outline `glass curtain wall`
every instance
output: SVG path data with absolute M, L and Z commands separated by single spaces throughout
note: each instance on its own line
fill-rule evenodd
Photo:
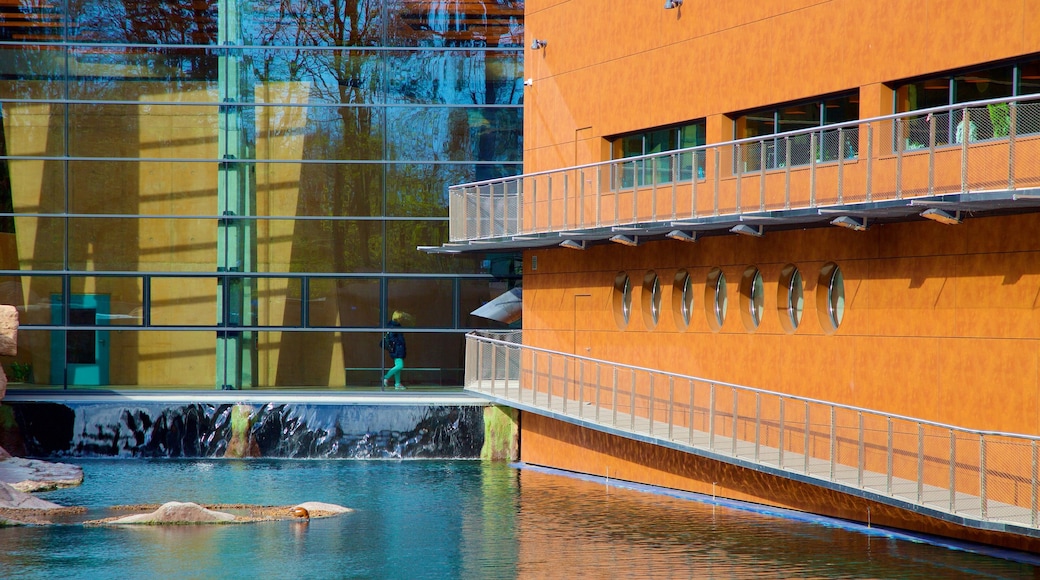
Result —
M 53 387 L 244 388 L 279 387 L 351 388 L 377 385 L 389 364 L 378 343 L 394 310 L 410 313 L 405 385 L 460 385 L 464 332 L 502 325 L 468 314 L 519 281 L 518 260 L 510 256 L 457 258 L 425 254 L 416 248 L 447 241 L 447 185 L 521 173 L 523 1 L 496 0 L 443 3 L 410 0 L 60 0 L 0 8 L 0 301 L 20 311 L 19 355 L 0 359 L 13 382 Z

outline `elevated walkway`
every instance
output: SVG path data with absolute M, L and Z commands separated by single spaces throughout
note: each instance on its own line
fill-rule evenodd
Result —
M 1040 537 L 1038 510 L 1038 437 L 971 430 L 891 414 L 543 350 L 510 342 L 516 338 L 501 334 L 506 340 L 472 335 L 468 336 L 466 389 L 493 402 L 606 433 L 653 444 L 830 489 L 968 527 Z

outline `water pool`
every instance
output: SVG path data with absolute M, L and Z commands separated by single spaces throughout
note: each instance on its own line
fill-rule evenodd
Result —
M 83 486 L 39 495 L 63 505 L 83 505 L 90 509 L 81 519 L 105 518 L 113 505 L 172 501 L 288 505 L 306 501 L 324 501 L 355 508 L 355 513 L 306 523 L 286 521 L 217 526 L 99 528 L 69 524 L 46 527 L 0 528 L 0 577 L 7 578 L 541 578 L 983 578 L 1034 578 L 1039 570 L 1027 564 L 883 535 L 777 517 L 534 470 L 473 461 L 251 460 L 149 460 L 87 459 L 73 461 L 85 470 Z

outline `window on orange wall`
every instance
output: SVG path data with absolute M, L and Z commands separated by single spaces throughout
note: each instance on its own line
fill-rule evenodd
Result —
M 895 112 L 902 113 L 937 107 L 1040 93 L 1040 59 L 1034 58 L 1022 62 L 953 72 L 895 84 Z M 904 147 L 908 150 L 965 142 L 1006 138 L 1010 131 L 1010 105 L 1003 103 L 986 103 L 976 107 L 903 118 Z M 1040 115 L 1040 103 L 1026 102 L 1019 105 L 1018 119 L 1030 119 Z M 1016 133 L 1037 133 L 1037 124 L 1026 121 L 1016 127 Z M 934 143 L 932 136 L 934 124 Z
M 758 171 L 763 168 L 772 169 L 810 164 L 814 157 L 816 162 L 834 161 L 839 158 L 852 159 L 858 156 L 858 129 L 854 127 L 814 132 L 803 132 L 783 137 L 779 134 L 794 132 L 857 120 L 859 116 L 859 93 L 851 92 L 823 99 L 757 109 L 737 116 L 735 120 L 735 139 L 745 139 L 778 135 L 772 139 L 758 140 L 742 144 L 734 172 Z
M 671 126 L 618 136 L 612 139 L 612 159 L 625 159 L 705 145 L 705 120 L 701 119 L 686 124 Z M 616 174 L 615 187 L 628 187 L 670 183 L 675 180 L 690 181 L 696 173 L 698 178 L 704 178 L 704 151 L 682 153 L 672 157 L 667 155 L 638 160 L 621 164 Z

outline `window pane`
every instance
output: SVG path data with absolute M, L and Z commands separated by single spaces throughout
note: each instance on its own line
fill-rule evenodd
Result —
M 314 278 L 309 281 L 309 327 L 381 327 L 384 322 L 380 315 L 380 284 L 378 279 L 334 279 Z
M 1017 94 L 1022 95 L 1040 93 L 1040 60 L 1025 63 L 1019 66 L 1019 72 Z
M 462 279 L 459 281 L 460 287 L 460 302 L 459 306 L 462 326 L 466 328 L 489 328 L 496 329 L 509 328 L 510 325 L 500 321 L 474 316 L 471 313 L 509 290 L 508 282 L 502 280 L 486 279 Z
M 266 49 L 241 51 L 243 75 L 256 79 L 257 84 L 242 96 L 244 100 L 262 102 L 297 102 L 303 104 L 382 104 L 385 100 L 385 84 L 386 59 L 383 53 L 369 50 L 279 50 Z M 232 51 L 232 56 L 237 56 L 237 51 Z
M 482 3 L 480 9 L 474 10 L 465 2 L 433 3 L 422 0 L 405 0 L 401 2 L 387 4 L 391 11 L 388 24 L 388 44 L 395 46 L 493 47 L 500 46 L 521 46 L 523 41 L 523 3 L 508 2 L 504 3 L 494 2 Z
M 521 147 L 521 109 L 456 108 L 399 107 L 387 109 L 387 159 L 424 161 L 509 160 L 517 158 Z
M 386 271 L 402 273 L 481 273 L 481 263 L 480 256 L 471 254 L 457 255 L 431 254 L 418 250 L 417 246 L 438 246 L 447 241 L 448 220 L 416 221 L 395 221 L 386 221 Z
M 161 277 L 157 276 L 150 279 L 151 308 L 149 313 L 152 325 L 175 326 L 212 326 L 217 324 L 217 280 L 212 277 L 185 278 Z
M 387 56 L 388 86 L 387 103 L 423 103 L 506 104 L 521 105 L 523 98 L 523 53 L 518 51 L 504 52 L 478 51 L 410 51 L 391 53 Z
M 218 21 L 217 0 L 207 0 L 191 2 L 171 2 L 152 0 L 128 2 L 109 0 L 85 0 L 69 4 L 73 7 L 69 14 L 72 34 L 70 39 L 92 42 L 121 42 L 143 44 L 217 44 Z
M 1013 96 L 1013 66 L 971 72 L 954 78 L 954 103 L 959 103 Z
M 392 278 L 387 280 L 387 298 L 386 313 L 383 317 L 385 323 L 393 311 L 402 311 L 412 314 L 416 328 L 452 328 L 454 324 L 454 280 L 439 278 Z
M 249 44 L 283 46 L 341 46 L 346 47 L 373 46 L 380 43 L 382 24 L 381 9 L 385 0 L 360 0 L 349 2 L 342 2 L 338 0 L 310 0 L 306 2 L 274 2 L 254 0 L 246 0 L 239 13 L 244 40 Z

